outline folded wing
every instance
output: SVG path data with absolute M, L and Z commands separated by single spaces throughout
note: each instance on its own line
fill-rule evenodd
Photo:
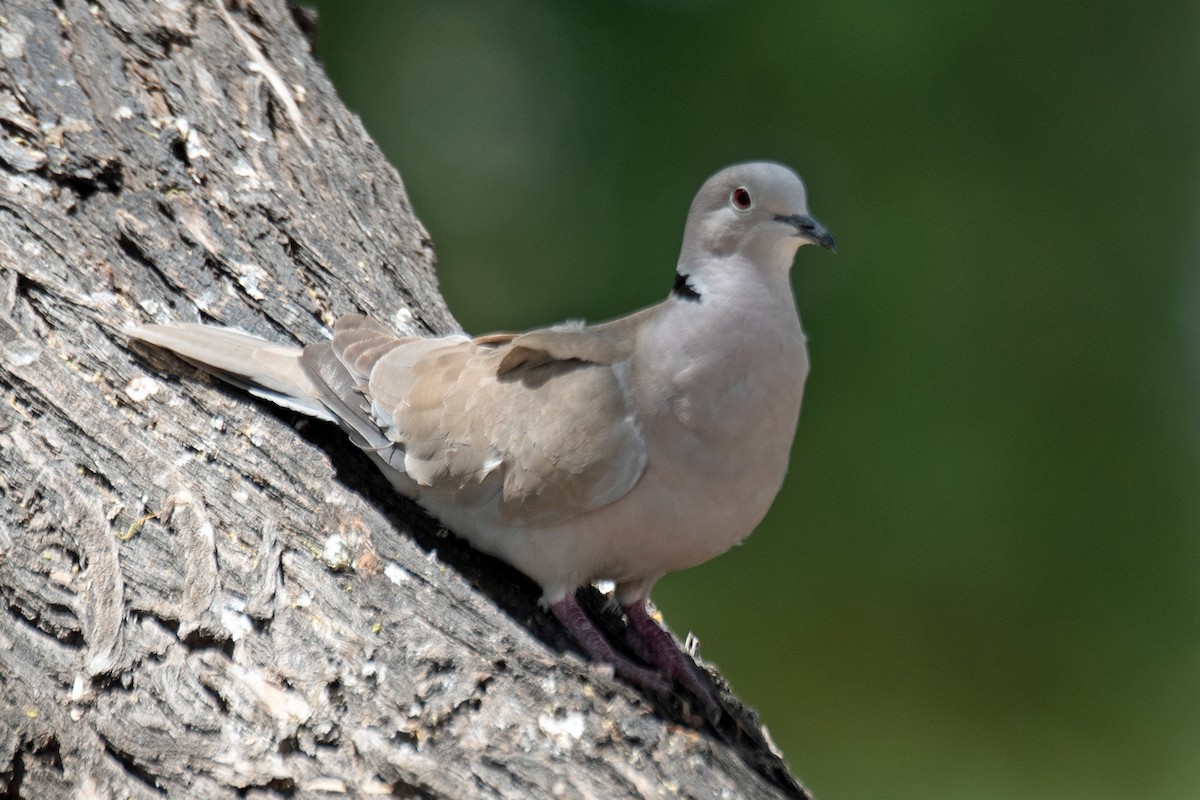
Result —
M 608 504 L 634 487 L 645 466 L 645 448 L 620 374 L 632 347 L 631 328 L 563 327 L 516 336 L 502 335 L 473 340 L 458 336 L 440 338 L 396 337 L 370 318 L 354 315 L 339 319 L 331 342 L 307 346 L 300 363 L 320 402 L 353 434 L 359 444 L 396 472 L 392 480 L 403 492 L 434 508 L 443 504 L 470 509 L 500 525 L 549 526 Z

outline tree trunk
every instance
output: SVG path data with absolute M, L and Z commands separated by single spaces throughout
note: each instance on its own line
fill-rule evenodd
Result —
M 309 18 L 276 0 L 225 6 L 221 0 L 0 0 L 0 599 L 0 797 L 253 797 L 375 793 L 443 797 L 804 796 L 750 713 L 729 697 L 730 714 L 715 728 L 701 724 L 681 699 L 653 699 L 584 665 L 556 623 L 536 607 L 537 587 L 509 568 L 471 550 L 395 495 L 367 458 L 331 425 L 306 422 L 219 384 L 163 352 L 131 344 L 121 329 L 134 322 L 201 319 L 238 326 L 281 341 L 322 339 L 335 316 L 366 312 L 401 331 L 445 332 L 456 328 L 437 291 L 431 246 L 392 169 L 321 73 L 304 33 Z

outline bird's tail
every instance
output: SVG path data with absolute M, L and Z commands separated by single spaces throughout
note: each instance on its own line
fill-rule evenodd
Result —
M 255 395 L 292 410 L 329 421 L 337 421 L 329 409 L 318 400 L 319 392 L 301 367 L 302 348 L 277 344 L 235 329 L 196 324 L 174 324 L 170 325 L 143 325 L 126 330 L 130 337 L 171 351 L 208 372 Z

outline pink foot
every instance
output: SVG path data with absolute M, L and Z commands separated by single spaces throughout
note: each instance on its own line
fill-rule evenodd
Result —
M 615 650 L 579 604 L 573 592 L 549 607 L 554 614 L 567 629 L 593 662 L 611 665 L 617 675 L 640 687 L 664 695 L 670 688 L 667 680 L 654 671 L 638 665 Z
M 700 703 L 707 718 L 714 722 L 720 719 L 722 707 L 710 683 L 701 679 L 698 668 L 690 656 L 681 651 L 672 636 L 666 631 L 647 613 L 645 601 L 640 600 L 623 607 L 635 640 L 634 645 L 657 668 L 660 673 L 678 681 L 690 691 Z
M 624 607 L 635 651 L 656 668 L 651 669 L 641 666 L 615 650 L 579 604 L 575 594 L 571 593 L 550 606 L 551 610 L 593 662 L 610 665 L 616 674 L 635 685 L 659 694 L 667 694 L 671 688 L 671 681 L 676 680 L 689 690 L 700 704 L 706 717 L 715 723 L 721 716 L 722 708 L 711 685 L 702 680 L 692 659 L 680 650 L 673 638 L 650 617 L 642 600 Z

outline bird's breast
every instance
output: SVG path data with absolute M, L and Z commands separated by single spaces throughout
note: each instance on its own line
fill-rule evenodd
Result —
M 641 489 L 655 496 L 665 511 L 656 521 L 665 530 L 641 535 L 660 540 L 648 542 L 667 570 L 691 566 L 718 554 L 748 535 L 764 516 L 783 481 L 800 408 L 808 366 L 807 350 L 799 320 L 790 302 L 759 316 L 742 314 L 731 320 L 714 313 L 691 320 L 691 324 L 669 323 L 676 336 L 659 341 L 660 352 L 639 359 L 632 387 L 647 449 L 647 466 Z

